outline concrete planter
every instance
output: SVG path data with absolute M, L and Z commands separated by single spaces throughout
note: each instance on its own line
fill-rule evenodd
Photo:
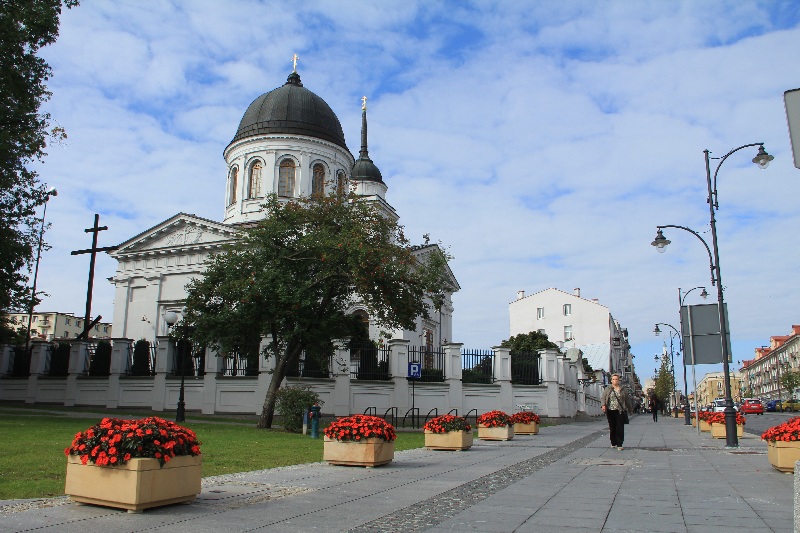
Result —
M 390 463 L 393 459 L 395 442 L 388 442 L 378 438 L 368 438 L 357 441 L 339 441 L 325 437 L 323 460 L 333 465 L 356 466 L 374 467 Z
M 772 466 L 781 472 L 790 473 L 794 472 L 795 461 L 800 460 L 800 441 L 779 441 L 773 442 L 767 441 L 768 449 L 768 459 Z
M 78 502 L 127 509 L 130 513 L 149 508 L 193 500 L 201 491 L 201 480 L 202 460 L 201 456 L 176 456 L 162 467 L 156 459 L 135 458 L 120 466 L 99 466 L 89 463 L 84 466 L 78 456 L 68 456 L 67 463 L 65 493 L 73 500 Z
M 425 447 L 430 450 L 465 450 L 470 448 L 473 443 L 473 435 L 472 431 L 451 431 L 447 433 L 435 433 L 425 430 Z
M 719 439 L 726 439 L 726 429 L 724 423 L 720 424 L 711 424 L 711 437 Z M 743 435 L 743 425 L 737 425 L 737 435 L 740 439 Z
M 488 427 L 478 424 L 478 438 L 482 440 L 493 440 L 504 441 L 513 439 L 514 435 L 514 426 L 492 427 Z
M 516 435 L 533 435 L 538 434 L 539 430 L 539 423 L 534 422 L 529 424 L 521 423 L 515 423 L 513 427 L 514 433 Z

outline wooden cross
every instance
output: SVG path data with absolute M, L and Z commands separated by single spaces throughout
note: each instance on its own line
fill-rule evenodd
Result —
M 292 55 L 293 67 L 293 72 L 295 72 L 296 74 L 297 61 L 299 58 L 299 57 L 296 53 Z
M 70 255 L 90 254 L 90 265 L 88 283 L 86 307 L 84 325 L 84 329 L 82 333 L 78 335 L 77 339 L 87 339 L 89 330 L 103 317 L 99 316 L 93 322 L 91 319 L 91 307 L 95 264 L 97 252 L 110 251 L 117 249 L 117 246 L 97 248 L 98 235 L 100 231 L 107 230 L 107 226 L 99 227 L 99 214 L 95 214 L 94 223 L 93 227 L 83 230 L 87 233 L 93 233 L 92 248 L 82 250 L 72 251 Z

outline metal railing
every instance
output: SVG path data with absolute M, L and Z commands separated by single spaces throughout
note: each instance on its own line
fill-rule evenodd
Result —
M 538 385 L 542 383 L 540 372 L 541 357 L 538 353 L 532 352 L 519 352 L 511 351 L 510 355 L 511 361 L 511 380 L 513 384 L 530 385 Z
M 473 383 L 490 384 L 494 382 L 494 358 L 495 354 L 493 350 L 461 350 L 462 362 L 462 383 Z
M 443 348 L 439 347 L 418 347 L 410 346 L 408 352 L 408 363 L 421 363 L 421 376 L 419 381 L 424 382 L 442 382 L 446 379 L 445 370 L 445 352 Z
M 258 363 L 258 355 L 249 357 L 242 355 L 237 351 L 227 353 L 223 358 L 223 368 L 219 375 L 230 377 L 239 377 L 256 376 L 259 374 Z
M 389 368 L 389 355 L 390 351 L 388 347 L 382 347 L 371 341 L 367 341 L 359 342 L 355 341 L 350 343 L 351 378 L 362 380 L 387 380 L 391 379 L 391 374 Z

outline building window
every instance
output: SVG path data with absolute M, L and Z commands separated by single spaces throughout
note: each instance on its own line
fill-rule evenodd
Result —
M 295 164 L 293 160 L 288 158 L 281 161 L 279 168 L 278 196 L 283 197 L 292 197 L 294 192 L 295 182 Z
M 104 326 L 103 331 L 104 333 L 108 333 L 108 327 L 106 326 Z
M 318 163 L 313 166 L 312 173 L 312 195 L 321 195 L 324 193 L 324 189 L 325 169 L 323 165 Z
M 236 197 L 236 192 L 238 185 L 238 167 L 233 167 L 230 172 L 229 183 L 229 199 L 228 206 L 235 204 L 237 200 Z
M 344 194 L 346 191 L 347 182 L 345 172 L 339 171 L 337 175 L 337 179 L 336 183 L 337 193 Z
M 64 333 L 63 337 L 65 338 L 69 338 L 70 337 L 69 332 L 65 330 Z
M 572 326 L 570 325 L 566 325 L 568 326 L 564 326 L 564 341 L 568 341 L 573 340 Z
M 38 319 L 38 316 L 33 316 L 32 319 L 32 323 L 37 323 Z
M 250 170 L 248 194 L 248 198 L 252 199 L 261 197 L 262 169 L 262 162 L 257 160 L 251 165 Z
M 564 304 L 563 307 L 563 312 L 564 316 L 568 316 L 571 315 L 571 304 Z
M 717 382 L 717 388 L 720 392 L 722 390 L 723 386 L 722 387 L 723 383 L 721 382 Z
M 71 326 L 71 319 L 69 318 L 65 318 L 65 325 L 69 326 L 70 324 Z
M 544 319 L 544 308 L 537 308 L 537 319 Z

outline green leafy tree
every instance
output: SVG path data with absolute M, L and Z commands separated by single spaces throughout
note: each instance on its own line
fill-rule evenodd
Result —
M 780 383 L 782 387 L 786 390 L 786 398 L 790 399 L 794 397 L 794 392 L 800 385 L 800 372 L 796 371 L 786 371 L 781 376 Z
M 362 318 L 350 312 L 356 302 L 366 310 L 372 320 L 384 329 L 415 329 L 418 316 L 429 318 L 432 310 L 440 308 L 451 289 L 446 253 L 434 245 L 419 249 L 410 245 L 396 222 L 382 214 L 372 203 L 358 199 L 355 194 L 334 194 L 285 202 L 272 195 L 263 206 L 266 217 L 252 227 L 244 229 L 238 241 L 208 260 L 204 276 L 187 284 L 187 320 L 195 329 L 195 339 L 223 353 L 243 345 L 257 345 L 263 336 L 268 339 L 262 355 L 275 358 L 275 367 L 257 426 L 271 428 L 278 388 L 288 371 L 295 367 L 302 350 L 324 349 L 333 339 L 346 338 L 363 329 Z
M 661 365 L 658 372 L 658 376 L 655 383 L 655 393 L 660 402 L 666 402 L 670 397 L 673 391 L 674 380 L 670 367 L 670 361 L 668 355 L 663 355 L 661 361 Z
M 8 342 L 13 334 L 6 310 L 26 308 L 32 299 L 27 283 L 38 235 L 37 228 L 36 208 L 44 203 L 47 193 L 45 185 L 40 182 L 36 172 L 28 168 L 33 161 L 43 159 L 48 139 L 64 139 L 64 129 L 52 127 L 50 114 L 40 112 L 40 107 L 51 95 L 45 84 L 51 74 L 51 68 L 38 54 L 41 47 L 54 43 L 57 37 L 62 5 L 69 8 L 78 4 L 77 0 L 0 0 L 0 342 Z

